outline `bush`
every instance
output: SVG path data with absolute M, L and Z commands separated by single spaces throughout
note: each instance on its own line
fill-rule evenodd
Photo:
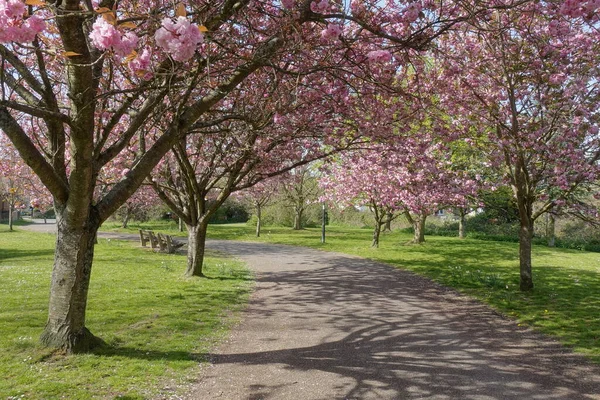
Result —
M 430 235 L 450 237 L 457 237 L 459 230 L 459 225 L 458 221 L 451 221 L 446 220 L 442 221 L 434 221 L 426 222 L 425 227 L 425 235 Z
M 335 207 L 328 208 L 329 222 L 339 226 L 365 228 L 373 228 L 373 214 L 368 210 L 359 210 L 354 207 L 347 207 L 342 209 Z
M 495 218 L 492 218 L 486 211 L 466 219 L 466 231 L 469 238 L 489 240 L 509 241 L 518 242 L 519 222 L 504 222 Z
M 231 198 L 229 198 L 222 204 L 216 212 L 211 218 L 209 222 L 214 224 L 225 223 L 236 223 L 247 222 L 249 218 L 249 213 L 245 205 L 241 201 Z

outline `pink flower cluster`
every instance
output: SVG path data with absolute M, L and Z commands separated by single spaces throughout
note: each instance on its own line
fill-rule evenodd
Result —
M 312 11 L 316 13 L 323 13 L 328 10 L 329 5 L 329 1 L 327 0 L 314 0 L 316 1 L 312 1 L 310 6 Z
M 37 34 L 41 33 L 45 29 L 46 25 L 42 19 L 34 15 L 26 19 L 24 17 L 26 13 L 26 5 L 20 0 L 0 0 L 0 43 L 17 42 L 21 43 L 32 42 Z
M 203 42 L 204 37 L 198 26 L 189 22 L 184 16 L 179 16 L 175 22 L 169 18 L 163 19 L 161 28 L 156 31 L 155 36 L 156 43 L 160 47 L 176 61 L 184 62 L 190 59 L 194 54 L 199 44 Z
M 327 41 L 335 40 L 336 39 L 342 34 L 343 30 L 342 26 L 338 24 L 330 23 L 329 23 L 325 29 L 321 32 L 321 38 Z
M 151 52 L 147 47 L 138 56 L 129 63 L 129 67 L 131 71 L 143 79 L 147 80 L 152 77 L 151 68 Z
M 93 45 L 100 50 L 112 50 L 119 56 L 124 57 L 132 53 L 138 43 L 139 39 L 135 33 L 131 32 L 127 32 L 123 35 L 116 27 L 100 16 L 95 22 L 92 27 L 92 31 L 89 35 Z
M 284 8 L 289 9 L 293 8 L 295 4 L 295 0 L 281 0 L 281 3 Z
M 409 23 L 416 21 L 419 17 L 421 13 L 422 9 L 422 5 L 418 2 L 414 2 L 414 3 L 409 4 L 404 11 L 404 15 L 403 16 L 405 21 Z
M 367 57 L 370 62 L 387 62 L 391 61 L 392 57 L 392 55 L 389 51 L 385 50 L 375 50 L 368 53 L 367 52 Z
M 572 17 L 584 17 L 589 15 L 593 15 L 600 7 L 600 0 L 565 0 L 560 9 L 560 13 Z

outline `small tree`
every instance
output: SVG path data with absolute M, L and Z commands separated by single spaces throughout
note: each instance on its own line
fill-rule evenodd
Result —
M 256 237 L 260 237 L 262 225 L 262 217 L 263 209 L 272 202 L 279 190 L 279 180 L 271 178 L 258 183 L 251 187 L 240 192 L 239 195 L 247 201 L 254 210 L 256 219 Z
M 304 217 L 308 206 L 318 201 L 321 191 L 319 187 L 317 178 L 314 175 L 314 171 L 308 166 L 303 166 L 294 169 L 285 175 L 281 183 L 281 192 L 283 201 L 293 212 L 294 217 L 293 226 L 293 230 L 300 230 L 304 228 Z

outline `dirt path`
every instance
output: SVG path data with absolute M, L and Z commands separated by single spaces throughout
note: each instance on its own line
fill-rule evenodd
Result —
M 569 353 L 558 344 L 517 326 L 514 322 L 501 318 L 489 309 L 415 275 L 373 262 L 344 255 L 294 247 L 251 243 L 210 241 L 209 248 L 235 255 L 247 262 L 257 275 L 257 286 L 241 324 L 235 328 L 229 340 L 220 347 L 189 395 L 188 399 L 277 400 L 344 399 L 600 399 L 600 369 Z

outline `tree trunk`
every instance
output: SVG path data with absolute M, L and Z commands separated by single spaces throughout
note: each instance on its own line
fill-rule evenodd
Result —
M 178 220 L 178 228 L 179 232 L 183 232 L 183 221 L 181 217 L 179 217 Z
M 375 247 L 378 248 L 379 246 L 379 241 L 381 230 L 381 226 L 383 225 L 377 222 L 376 222 L 373 234 L 373 238 L 372 245 L 371 247 Z
M 520 226 L 519 233 L 520 280 L 520 291 L 529 291 L 533 289 L 532 266 L 532 261 L 531 257 L 534 219 L 533 218 L 533 204 L 535 199 L 528 194 L 532 192 L 528 188 L 527 181 L 523 168 L 518 163 L 515 174 L 515 182 L 513 188 L 517 202 L 519 213 Z
M 294 230 L 301 230 L 302 228 L 302 222 L 303 210 L 301 209 L 296 209 L 296 211 L 294 221 Z
M 424 233 L 425 227 L 426 215 L 421 215 L 416 218 L 415 218 L 413 223 L 414 233 L 413 243 L 418 244 L 424 243 L 425 242 Z
M 550 211 L 547 215 L 548 221 L 547 219 L 546 234 L 548 247 L 555 247 L 555 216 Z
M 387 213 L 386 215 L 386 219 L 385 224 L 383 230 L 383 232 L 391 232 L 391 223 L 393 219 L 393 213 Z
M 464 239 L 466 237 L 465 218 L 465 214 L 462 210 L 460 213 L 459 226 L 459 237 L 460 239 Z
M 11 204 L 9 204 L 9 212 L 8 219 L 9 227 L 9 231 L 13 232 L 13 205 Z
M 520 267 L 520 290 L 525 291 L 533 290 L 532 267 L 532 261 L 531 257 L 533 230 L 533 223 L 529 218 L 525 221 L 521 220 L 519 235 L 519 245 Z
M 205 253 L 206 235 L 208 225 L 207 222 L 202 221 L 196 225 L 187 225 L 188 235 L 188 248 L 187 265 L 186 276 L 190 277 L 195 276 L 200 277 L 204 276 L 202 269 L 203 269 L 203 262 Z
M 130 218 L 131 214 L 129 210 L 126 210 L 126 212 L 123 220 L 122 227 L 122 228 L 126 229 L 128 225 L 128 222 Z
M 44 345 L 61 349 L 69 353 L 85 352 L 103 342 L 97 338 L 85 327 L 85 316 L 96 234 L 100 223 L 90 219 L 82 226 L 77 226 L 73 223 L 68 223 L 65 210 L 57 210 L 57 236 L 49 304 L 49 317 L 40 340 Z
M 261 229 L 261 219 L 262 213 L 261 206 L 257 204 L 256 209 L 257 222 L 256 225 L 256 237 L 260 237 Z

